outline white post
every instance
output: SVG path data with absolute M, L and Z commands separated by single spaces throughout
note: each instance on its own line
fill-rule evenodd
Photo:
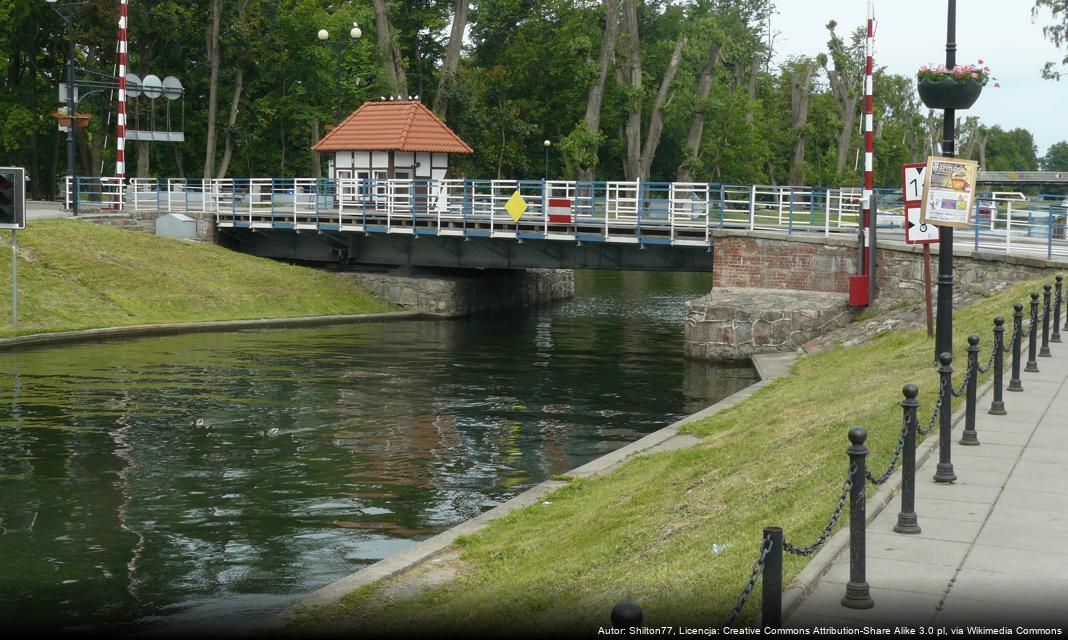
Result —
M 750 186 L 749 209 L 749 213 L 750 221 L 749 228 L 752 232 L 755 228 L 756 194 L 756 185 L 754 184 Z
M 1011 199 L 1007 204 L 1006 234 L 1006 242 L 1005 251 L 1008 255 L 1011 251 L 1012 220 L 1013 216 L 1012 205 Z

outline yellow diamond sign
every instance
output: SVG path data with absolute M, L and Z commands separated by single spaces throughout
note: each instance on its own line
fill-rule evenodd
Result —
M 506 203 L 505 208 L 514 221 L 518 222 L 522 215 L 524 214 L 528 207 L 527 202 L 523 199 L 518 190 L 516 190 Z

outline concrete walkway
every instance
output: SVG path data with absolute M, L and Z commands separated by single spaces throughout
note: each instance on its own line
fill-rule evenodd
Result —
M 901 503 L 897 495 L 867 527 L 867 578 L 876 607 L 868 610 L 850 610 L 840 605 L 849 577 L 848 549 L 838 556 L 818 585 L 785 622 L 788 627 L 930 625 L 946 627 L 989 626 L 1063 627 L 1068 624 L 1068 342 L 1051 345 L 1053 358 L 1038 358 L 1039 373 L 1022 373 L 1024 393 L 1004 393 L 1008 416 L 986 414 L 991 398 L 989 392 L 978 402 L 977 429 L 980 447 L 958 446 L 963 423 L 955 428 L 952 460 L 958 480 L 954 484 L 937 484 L 932 479 L 938 459 L 937 450 L 916 471 L 916 510 L 922 532 L 916 536 L 893 533 Z M 931 409 L 926 401 L 920 409 L 920 423 L 925 424 Z

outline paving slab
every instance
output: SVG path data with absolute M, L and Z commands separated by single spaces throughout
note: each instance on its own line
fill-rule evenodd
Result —
M 929 514 L 917 513 L 917 519 L 921 530 L 920 534 L 900 534 L 892 530 L 897 522 L 897 508 L 890 510 L 886 510 L 877 517 L 868 527 L 869 532 L 898 536 L 915 537 L 921 537 L 928 540 L 936 540 L 952 542 L 973 542 L 976 538 L 982 525 L 981 521 L 944 518 L 941 513 L 933 512 Z
M 880 512 L 870 516 L 867 532 L 867 578 L 876 607 L 865 611 L 849 610 L 839 605 L 849 578 L 848 549 L 832 560 L 823 577 L 787 619 L 787 626 L 937 625 L 965 627 L 976 625 L 1029 629 L 1068 627 L 1068 351 L 1040 361 L 1041 373 L 1024 375 L 1024 392 L 1004 394 L 1009 416 L 988 415 L 989 393 L 980 398 L 976 427 L 981 446 L 960 446 L 961 422 L 956 425 L 951 459 L 958 479 L 955 483 L 936 483 L 931 480 L 939 459 L 937 447 L 916 470 L 916 508 L 921 533 L 907 536 L 893 532 L 901 497 L 895 495 Z

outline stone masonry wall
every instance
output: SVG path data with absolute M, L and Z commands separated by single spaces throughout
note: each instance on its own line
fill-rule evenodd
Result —
M 155 220 L 162 215 L 166 215 L 166 211 L 124 212 L 111 213 L 93 212 L 79 215 L 78 219 L 87 222 L 121 228 L 155 235 Z M 183 214 L 195 219 L 197 223 L 197 237 L 199 241 L 214 242 L 215 238 L 214 214 L 190 212 L 183 212 Z
M 713 289 L 711 293 L 688 303 L 685 331 L 684 352 L 687 357 L 712 360 L 730 360 L 750 358 L 753 354 L 796 350 L 812 339 L 849 323 L 854 315 L 847 304 L 847 296 L 837 293 L 724 287 Z
M 802 290 L 847 293 L 849 276 L 855 272 L 856 242 L 854 238 L 802 234 L 788 235 L 772 232 L 723 230 L 714 232 L 713 288 L 728 287 Z M 1043 257 L 1030 257 L 975 250 L 965 242 L 955 245 L 954 282 L 965 291 L 980 293 L 991 282 L 1015 282 L 1039 277 L 1050 270 L 1068 270 L 1068 261 L 1061 259 L 1048 260 Z M 879 275 L 879 303 L 923 299 L 923 270 L 922 247 L 884 239 L 877 252 Z M 932 280 L 937 281 L 937 245 L 932 245 Z
M 507 308 L 532 306 L 574 297 L 574 271 L 536 269 L 528 270 L 458 270 L 440 271 L 402 268 L 387 272 L 349 272 L 340 275 L 352 278 L 374 293 L 392 302 L 417 311 L 454 316 L 475 315 L 495 312 Z
M 714 234 L 713 259 L 713 287 L 784 289 L 848 293 L 848 278 L 852 273 L 856 252 L 854 247 L 827 245 L 820 243 L 794 242 L 744 235 L 732 232 Z

